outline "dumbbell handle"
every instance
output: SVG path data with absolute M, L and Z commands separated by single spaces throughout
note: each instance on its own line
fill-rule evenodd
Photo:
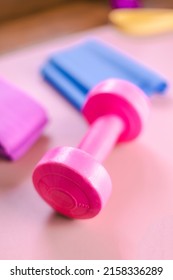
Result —
M 124 128 L 124 124 L 122 120 L 118 117 L 114 115 L 106 115 L 108 116 L 99 117 L 90 127 L 88 131 L 78 146 L 78 148 L 83 150 L 88 153 L 92 155 L 97 161 L 102 162 L 113 148 L 118 140 L 118 139 Z

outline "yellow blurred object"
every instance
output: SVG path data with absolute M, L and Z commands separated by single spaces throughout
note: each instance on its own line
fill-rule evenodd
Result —
M 173 10 L 169 9 L 153 9 L 139 8 L 137 9 L 118 9 L 112 10 L 109 14 L 109 20 L 117 27 L 130 34 L 135 35 L 142 36 L 151 35 L 168 32 L 173 31 Z

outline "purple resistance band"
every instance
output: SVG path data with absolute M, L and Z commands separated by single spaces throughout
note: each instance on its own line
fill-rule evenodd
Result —
M 140 6 L 139 2 L 141 1 L 139 0 L 110 0 L 110 4 L 112 8 L 136 8 Z
M 0 156 L 11 160 L 15 160 L 19 158 L 25 154 L 25 153 L 39 137 L 41 133 L 43 128 L 47 122 L 47 117 L 45 112 L 43 108 L 35 101 L 21 90 L 0 78 L 0 115 L 1 113 L 0 122 Z

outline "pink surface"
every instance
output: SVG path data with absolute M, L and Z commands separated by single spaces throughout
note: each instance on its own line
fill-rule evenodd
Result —
M 28 92 L 31 92 L 32 96 L 41 103 L 48 113 L 50 122 L 41 138 L 22 159 L 14 163 L 0 161 L 0 259 L 7 259 L 152 259 L 173 259 L 173 126 L 172 68 L 173 62 L 172 48 L 173 44 L 173 38 L 172 34 L 149 38 L 137 39 L 123 35 L 110 28 L 100 28 L 85 34 L 79 34 L 74 37 L 65 38 L 61 41 L 57 40 L 9 54 L 0 58 L 0 75 L 15 83 Z M 51 208 L 44 203 L 34 189 L 31 178 L 33 169 L 35 165 L 46 151 L 58 145 L 66 145 L 75 146 L 87 129 L 87 125 L 78 113 L 59 95 L 41 79 L 38 70 L 45 58 L 51 53 L 72 43 L 76 42 L 88 34 L 93 35 L 115 45 L 124 51 L 139 59 L 163 74 L 167 77 L 171 85 L 167 95 L 162 97 L 153 97 L 149 122 L 143 134 L 137 139 L 129 144 L 120 144 L 103 163 L 110 175 L 113 183 L 113 191 L 110 199 L 103 211 L 93 219 L 87 220 L 70 220 L 54 214 Z

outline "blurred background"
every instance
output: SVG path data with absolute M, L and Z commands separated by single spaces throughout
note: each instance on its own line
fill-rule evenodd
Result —
M 98 26 L 108 24 L 108 13 L 110 9 L 109 0 L 33 0 L 28 1 L 18 0 L 0 0 L 0 54 L 32 44 L 63 36 Z M 143 0 L 141 2 L 143 7 L 154 7 L 173 8 L 173 0 Z

